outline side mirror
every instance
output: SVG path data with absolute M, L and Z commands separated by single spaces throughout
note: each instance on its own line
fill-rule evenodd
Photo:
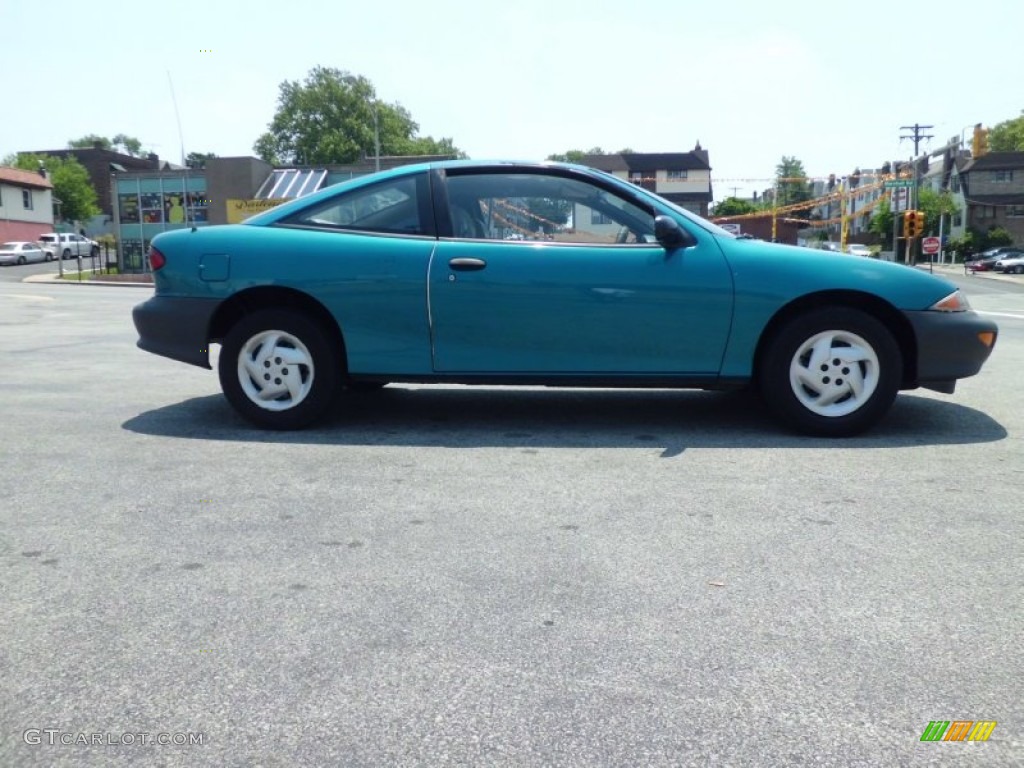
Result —
M 692 246 L 696 243 L 692 236 L 683 229 L 674 218 L 664 215 L 657 215 L 655 219 L 655 238 L 657 242 L 667 249 Z

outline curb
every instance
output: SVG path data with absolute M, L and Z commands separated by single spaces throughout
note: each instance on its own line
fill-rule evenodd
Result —
M 154 288 L 154 282 L 108 281 L 85 279 L 81 280 L 82 281 L 61 279 L 58 274 L 47 274 L 31 275 L 25 278 L 20 282 L 27 283 L 42 283 L 64 285 L 89 285 L 142 288 Z

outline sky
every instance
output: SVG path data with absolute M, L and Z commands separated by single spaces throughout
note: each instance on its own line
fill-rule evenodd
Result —
M 986 0 L 953 4 L 907 0 L 802 1 L 586 0 L 430 0 L 351 3 L 347 0 L 177 0 L 171 3 L 122 2 L 118 0 L 0 0 L 0 29 L 4 38 L 0 89 L 0 155 L 66 147 L 68 141 L 89 134 L 135 136 L 160 157 L 179 163 L 183 149 L 226 156 L 253 155 L 253 145 L 273 117 L 282 81 L 302 81 L 318 64 L 368 77 L 382 101 L 404 105 L 425 135 L 450 138 L 472 158 L 538 160 L 570 148 L 684 153 L 699 143 L 709 152 L 715 199 L 767 189 L 782 156 L 796 156 L 810 177 L 842 176 L 914 154 L 904 126 L 925 125 L 935 138 L 921 145 L 921 153 L 941 146 L 952 136 L 970 136 L 975 123 L 991 125 L 1020 116 L 1024 107 L 1024 69 L 1019 42 L 1024 23 L 1024 1 Z

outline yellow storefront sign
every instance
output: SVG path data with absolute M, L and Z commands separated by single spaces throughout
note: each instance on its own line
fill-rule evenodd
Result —
M 232 224 L 239 223 L 249 217 L 273 208 L 282 203 L 287 201 L 284 199 L 227 199 L 227 223 Z

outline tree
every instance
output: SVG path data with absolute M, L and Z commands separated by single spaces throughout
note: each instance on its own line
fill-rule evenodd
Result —
M 1024 151 L 1024 110 L 1022 116 L 1004 121 L 991 128 L 988 134 L 988 146 L 990 151 L 999 152 Z
M 734 197 L 729 197 L 716 204 L 711 215 L 715 217 L 719 217 L 739 215 L 756 212 L 761 209 L 752 202 Z
M 141 153 L 142 142 L 138 139 L 124 134 L 119 134 L 111 138 L 94 134 L 89 134 L 78 139 L 68 141 L 68 147 L 74 149 L 90 149 L 98 145 L 102 149 L 110 151 L 118 150 L 125 154 L 138 157 Z
M 280 84 L 277 110 L 266 132 L 257 139 L 253 148 L 261 158 L 273 164 L 285 163 L 311 165 L 353 162 L 376 154 L 377 137 L 381 155 L 441 154 L 463 156 L 450 138 L 435 139 L 418 135 L 419 127 L 407 110 L 398 103 L 388 104 L 378 100 L 374 87 L 368 79 L 342 70 L 317 66 L 310 71 L 304 82 L 285 81 Z
M 894 215 L 891 209 L 890 199 L 884 197 L 877 206 L 869 224 L 869 231 L 879 235 L 887 248 L 892 248 L 892 240 L 894 220 Z
M 20 154 L 13 164 L 16 168 L 31 171 L 37 171 L 42 167 L 48 171 L 50 180 L 53 185 L 53 195 L 60 203 L 60 220 L 67 221 L 81 222 L 100 214 L 96 193 L 85 168 L 74 157 L 60 158 L 44 155 Z
M 109 138 L 93 134 L 89 134 L 78 139 L 68 140 L 68 148 L 77 149 L 90 149 L 98 145 L 100 149 L 108 150 L 112 150 L 112 144 Z
M 940 216 L 953 216 L 960 210 L 954 201 L 952 196 L 948 191 L 938 192 L 923 186 L 918 192 L 917 209 L 922 211 L 925 216 L 925 235 L 937 235 L 940 227 Z
M 186 156 L 185 165 L 190 169 L 204 169 L 208 160 L 218 156 L 214 153 L 191 152 Z
M 576 163 L 580 163 L 586 155 L 594 155 L 625 154 L 633 154 L 634 150 L 630 148 L 625 148 L 613 153 L 605 152 L 600 146 L 595 146 L 586 151 L 576 149 L 568 150 L 563 153 L 556 153 L 549 155 L 546 159 L 550 161 Z
M 811 200 L 811 190 L 802 162 L 795 157 L 783 156 L 776 168 L 776 185 L 778 192 L 778 206 L 785 206 Z M 809 216 L 809 209 L 794 212 L 794 217 L 805 218 Z

